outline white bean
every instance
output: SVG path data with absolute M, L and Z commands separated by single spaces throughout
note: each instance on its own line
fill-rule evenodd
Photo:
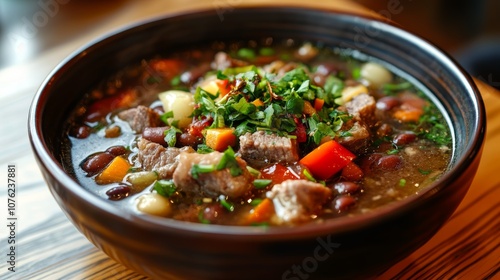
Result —
M 379 64 L 373 62 L 369 62 L 362 65 L 360 73 L 362 79 L 367 81 L 371 87 L 375 88 L 379 88 L 383 85 L 392 81 L 392 73 L 383 66 Z
M 142 212 L 153 215 L 165 217 L 169 216 L 172 212 L 172 208 L 169 200 L 163 196 L 159 194 L 155 193 L 149 193 L 140 196 L 137 200 L 137 209 Z

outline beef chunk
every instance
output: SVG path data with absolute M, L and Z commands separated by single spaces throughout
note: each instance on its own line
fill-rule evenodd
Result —
M 130 124 L 130 126 L 135 132 L 140 133 L 147 127 L 155 127 L 161 125 L 160 117 L 157 112 L 150 108 L 145 106 L 140 105 L 137 107 L 133 108 L 123 111 L 118 114 L 118 117 Z
M 179 163 L 173 175 L 173 180 L 178 190 L 197 195 L 215 198 L 222 194 L 234 198 L 240 197 L 248 193 L 253 188 L 253 177 L 246 168 L 246 162 L 239 158 L 236 159 L 243 173 L 237 176 L 232 176 L 229 169 L 216 170 L 211 172 L 204 173 L 200 173 L 197 179 L 193 178 L 191 171 L 193 165 L 218 165 L 224 153 L 214 152 L 206 154 L 188 153 L 180 153 L 179 159 Z
M 239 137 L 240 144 L 240 148 L 238 152 L 242 158 L 249 162 L 252 162 L 252 167 L 255 163 L 258 166 L 263 164 L 276 163 L 280 162 L 285 163 L 291 163 L 295 162 L 299 159 L 296 141 L 287 137 L 283 137 L 273 134 L 268 134 L 263 131 L 258 131 L 252 134 L 248 133 Z
M 287 224 L 294 224 L 308 221 L 311 219 L 311 215 L 317 213 L 330 198 L 332 193 L 330 189 L 320 184 L 305 180 L 287 180 L 279 184 L 275 185 L 271 190 L 266 193 L 266 196 L 272 200 L 275 208 L 278 223 Z
M 342 128 L 342 130 L 347 130 L 350 134 L 347 136 L 339 137 L 336 139 L 338 142 L 349 150 L 356 153 L 361 152 L 369 145 L 369 141 L 371 136 L 371 134 L 368 128 L 365 124 L 355 121 L 356 122 L 349 123 Z
M 173 147 L 163 147 L 162 145 L 149 141 L 145 139 L 141 138 L 137 145 L 139 149 L 138 155 L 137 159 L 140 165 L 146 170 L 152 171 L 156 171 L 161 179 L 171 178 L 179 162 L 179 154 L 182 152 L 194 153 L 194 150 L 190 147 L 177 148 Z
M 344 124 L 342 128 L 343 131 L 349 131 L 349 136 L 337 137 L 337 141 L 348 149 L 353 152 L 361 152 L 369 145 L 369 141 L 371 136 L 370 127 L 375 124 L 376 120 L 375 117 L 376 103 L 374 98 L 367 94 L 361 94 L 356 96 L 350 101 L 345 104 L 341 109 L 346 111 L 354 117 Z
M 345 104 L 345 107 L 348 113 L 354 117 L 354 119 L 362 122 L 368 125 L 372 125 L 375 121 L 375 116 L 376 102 L 374 98 L 370 95 L 366 94 L 361 94 L 356 96 L 350 101 Z
M 288 72 L 300 66 L 298 63 L 294 62 L 285 62 L 280 60 L 276 60 L 268 64 L 263 67 L 264 71 L 268 73 L 276 74 L 276 79 L 280 79 Z
M 219 70 L 223 70 L 227 68 L 235 67 L 239 67 L 248 65 L 249 64 L 244 61 L 232 58 L 231 56 L 224 52 L 220 52 L 216 53 L 213 61 L 211 65 L 213 69 Z

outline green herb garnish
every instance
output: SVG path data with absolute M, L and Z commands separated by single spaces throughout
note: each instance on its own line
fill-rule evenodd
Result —
M 415 125 L 414 130 L 417 135 L 423 137 L 436 143 L 440 145 L 448 146 L 452 143 L 452 138 L 449 130 L 443 117 L 439 113 L 438 109 L 433 104 L 428 106 L 424 107 L 424 114 L 420 118 L 417 124 Z
M 270 184 L 271 184 L 272 180 L 266 179 L 255 179 L 253 182 L 254 187 L 257 189 L 262 189 L 266 187 Z
M 174 180 L 157 180 L 153 186 L 153 190 L 154 190 L 159 194 L 166 197 L 169 197 L 176 192 L 176 187 L 173 181 Z
M 399 186 L 404 187 L 406 184 L 406 180 L 402 178 L 401 180 L 400 178 L 399 185 Z
M 421 174 L 426 175 L 430 174 L 432 171 L 430 170 L 425 170 L 418 168 L 418 170 Z
M 310 181 L 314 182 L 318 182 L 317 181 L 307 169 L 304 169 L 302 173 L 306 178 L 307 179 Z
M 190 171 L 191 175 L 194 179 L 198 179 L 200 174 L 223 170 L 223 169 L 228 168 L 230 172 L 233 177 L 241 175 L 243 172 L 236 159 L 234 151 L 230 146 L 223 154 L 218 164 L 217 165 L 211 164 L 195 164 L 192 166 Z
M 219 201 L 222 206 L 229 211 L 232 212 L 234 211 L 234 205 L 231 203 L 227 201 L 225 196 L 221 195 L 220 197 L 219 195 Z
M 165 136 L 164 139 L 166 143 L 167 143 L 169 147 L 175 147 L 178 133 L 182 133 L 182 131 L 177 128 L 173 126 L 163 132 Z
M 212 164 L 194 164 L 191 168 L 190 172 L 192 177 L 195 179 L 198 179 L 200 174 L 204 173 L 208 173 L 216 171 L 216 166 Z

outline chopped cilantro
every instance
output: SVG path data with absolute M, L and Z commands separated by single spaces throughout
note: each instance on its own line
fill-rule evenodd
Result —
M 227 168 L 229 169 L 232 176 L 238 176 L 242 174 L 243 172 L 236 159 L 235 154 L 233 149 L 229 146 L 227 150 L 224 152 L 222 157 L 220 161 L 216 166 L 216 170 L 221 170 Z
M 169 147 L 175 147 L 177 139 L 177 133 L 181 133 L 181 131 L 177 128 L 173 126 L 163 132 L 165 136 L 164 139 L 166 143 L 167 143 Z
M 205 154 L 213 152 L 214 150 L 206 145 L 207 144 L 199 144 L 197 147 L 197 153 L 201 154 Z
M 173 118 L 174 114 L 173 116 L 173 111 L 168 111 L 170 112 L 166 112 L 161 115 L 160 118 L 161 121 L 166 124 L 169 125 L 169 119 L 172 118 Z
M 444 145 L 446 146 L 450 145 L 452 140 L 450 132 L 443 117 L 439 113 L 437 107 L 433 105 L 428 106 L 424 107 L 424 114 L 420 118 L 418 122 L 414 128 L 415 133 L 420 136 L 432 141 L 440 145 Z

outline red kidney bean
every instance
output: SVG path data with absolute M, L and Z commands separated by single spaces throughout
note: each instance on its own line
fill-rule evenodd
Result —
M 115 156 L 109 153 L 105 152 L 99 152 L 88 157 L 82 162 L 81 167 L 83 170 L 89 174 L 94 174 L 100 171 L 110 163 L 115 157 Z
M 106 194 L 110 200 L 119 200 L 129 196 L 131 191 L 131 189 L 129 186 L 125 185 L 120 185 L 115 187 L 114 187 L 105 192 L 107 193 Z
M 362 169 L 356 164 L 352 162 L 348 164 L 342 169 L 341 175 L 342 177 L 348 180 L 355 181 L 357 181 L 363 178 L 364 174 Z
M 220 219 L 220 216 L 223 215 L 224 211 L 224 209 L 222 205 L 214 203 L 207 206 L 203 211 L 203 218 L 211 222 L 215 222 L 218 219 Z
M 146 127 L 143 131 L 141 136 L 145 139 L 155 143 L 160 144 L 164 146 L 168 146 L 164 139 L 165 137 L 164 131 L 168 129 L 168 127 Z
M 314 73 L 312 78 L 315 84 L 321 87 L 323 87 L 325 83 L 326 79 L 326 76 L 322 74 L 316 73 Z
M 393 143 L 399 146 L 401 146 L 409 144 L 416 140 L 416 134 L 412 132 L 404 132 L 397 135 L 393 138 Z
M 378 144 L 378 146 L 375 151 L 379 153 L 381 153 L 381 155 L 385 155 L 389 150 L 394 150 L 396 148 L 392 142 L 385 142 L 385 141 L 383 142 Z
M 359 191 L 361 188 L 359 184 L 353 182 L 349 182 L 347 181 L 345 182 L 339 182 L 334 184 L 333 187 L 339 194 L 353 194 Z
M 380 158 L 384 156 L 383 154 L 379 153 L 375 153 L 361 159 L 360 163 L 360 167 L 365 174 L 367 174 L 371 172 L 375 169 L 376 169 L 377 162 Z
M 386 111 L 390 110 L 395 107 L 400 105 L 401 103 L 399 99 L 393 96 L 386 96 L 379 99 L 376 104 L 376 108 L 380 110 Z
M 70 130 L 69 135 L 79 139 L 83 139 L 88 137 L 91 133 L 91 129 L 90 127 L 85 125 L 80 125 L 82 126 L 75 127 Z
M 402 166 L 403 162 L 402 158 L 400 156 L 394 155 L 388 155 L 384 156 L 379 159 L 378 160 L 376 164 L 379 169 L 387 171 L 397 170 L 398 169 Z
M 115 156 L 118 156 L 126 154 L 129 151 L 123 146 L 112 146 L 108 148 L 104 151 Z
M 344 211 L 348 209 L 348 208 L 352 206 L 356 203 L 356 199 L 353 197 L 349 195 L 341 195 L 334 200 L 333 205 L 334 209 L 340 212 L 340 211 Z
M 190 146 L 194 148 L 196 148 L 198 144 L 204 143 L 203 142 L 203 138 L 198 136 L 193 135 L 189 133 L 183 133 L 179 135 L 177 139 L 178 140 L 179 146 Z

